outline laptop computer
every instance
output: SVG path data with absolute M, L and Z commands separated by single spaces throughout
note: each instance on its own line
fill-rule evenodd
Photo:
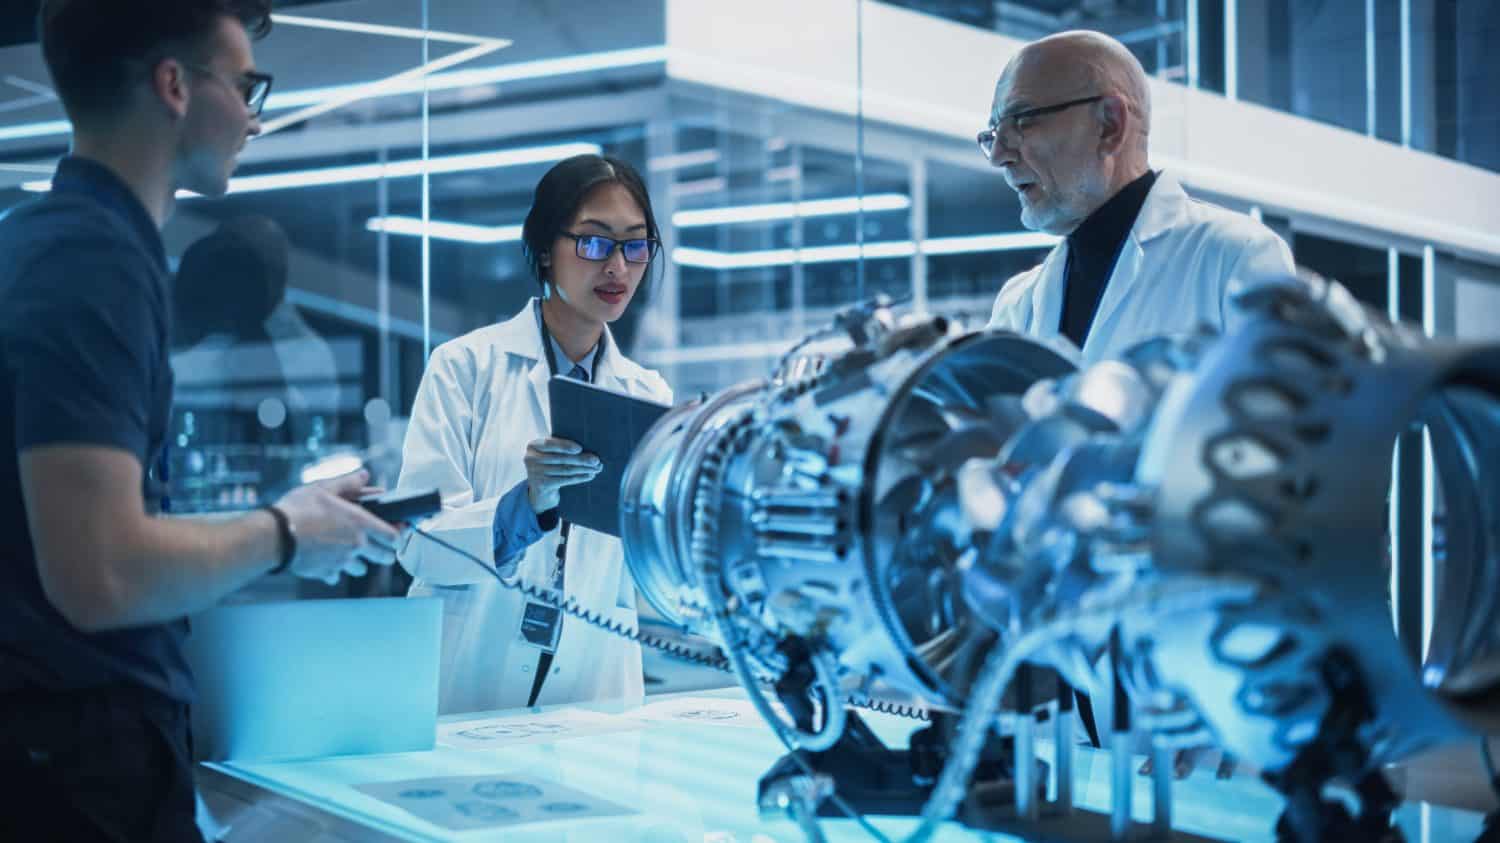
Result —
M 197 760 L 264 761 L 427 750 L 435 744 L 442 616 L 440 599 L 377 598 L 314 600 L 221 606 L 192 618 L 186 653 L 198 687 L 198 700 L 191 710 Z

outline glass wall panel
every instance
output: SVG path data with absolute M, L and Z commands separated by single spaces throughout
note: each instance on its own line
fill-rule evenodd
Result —
M 964 325 L 981 325 L 988 320 L 996 294 L 1008 278 L 1041 262 L 1047 247 L 1038 247 L 1021 224 L 1019 200 L 997 171 L 990 168 L 975 148 L 973 166 L 963 166 L 941 161 L 927 161 L 927 241 L 956 246 L 962 250 L 947 254 L 933 254 L 926 257 L 927 295 L 932 311 L 963 320 Z
M 1085 29 L 1106 32 L 1130 47 L 1150 74 L 1164 78 L 1186 80 L 1188 73 L 1187 4 L 1195 0 L 1128 0 L 1108 3 L 1060 2 L 1051 0 L 889 0 L 884 2 L 1029 41 L 1066 30 Z
M 1236 0 L 1238 94 L 1239 98 L 1363 133 L 1367 127 L 1367 71 L 1366 4 L 1361 2 L 1304 2 L 1300 0 Z M 1375 3 L 1380 7 L 1394 7 L 1398 4 Z
M 1067 29 L 1094 29 L 1111 34 L 1130 45 L 1150 73 L 1207 91 L 1492 170 L 1500 169 L 1500 120 L 1491 104 L 1500 78 L 1492 46 L 1500 35 L 1500 5 L 1482 0 L 1188 0 L 1184 3 L 921 0 L 885 0 L 889 4 L 1026 41 Z M 1289 207 L 1256 189 L 1285 176 L 1272 167 L 1236 169 L 1219 148 L 1205 154 L 1204 143 L 1227 144 L 1254 161 L 1256 146 L 1308 142 L 1328 134 L 1310 131 L 1291 141 L 1272 136 L 1233 138 L 1204 123 L 1201 114 L 1276 126 L 1252 108 L 1213 101 L 1183 87 L 1157 88 L 1154 164 L 1179 160 L 1190 194 L 1236 211 L 1255 213 L 1290 244 L 1297 262 L 1345 285 L 1359 300 L 1384 313 L 1389 307 L 1411 322 L 1435 316 L 1435 330 L 1479 337 L 1495 334 L 1495 274 L 1489 264 L 1440 256 L 1436 280 L 1415 224 L 1411 230 L 1373 230 L 1368 219 L 1339 218 L 1340 210 L 1296 208 L 1289 188 Z M 951 132 L 913 129 L 921 138 L 887 161 L 908 166 L 913 197 L 912 235 L 920 250 L 912 272 L 914 297 L 929 309 L 981 325 L 1006 278 L 1040 261 L 1047 244 L 1025 237 L 1014 197 L 984 161 L 958 154 Z M 1415 657 L 1422 644 L 1424 625 L 1423 582 L 1442 578 L 1445 558 L 1444 503 L 1440 493 L 1424 497 L 1424 479 L 1432 470 L 1419 432 L 1404 435 L 1395 458 L 1398 469 L 1392 558 L 1398 627 Z M 904 60 L 911 76 L 939 78 L 943 59 L 919 54 Z M 1372 150 L 1367 140 L 1351 136 L 1328 144 L 1348 143 L 1351 156 Z M 943 248 L 978 235 L 989 239 L 982 249 Z M 1414 165 L 1434 166 L 1417 153 L 1398 153 Z M 1317 189 L 1316 175 L 1301 177 L 1296 187 Z M 982 91 L 963 86 L 982 112 Z M 890 58 L 865 50 L 865 65 Z M 1393 193 L 1388 204 L 1399 208 L 1406 199 Z
M 178 513 L 236 512 L 270 501 L 309 477 L 369 464 L 376 483 L 393 484 L 404 413 L 420 372 L 424 309 L 415 271 L 393 268 L 388 251 L 365 229 L 365 219 L 419 191 L 424 116 L 420 98 L 389 96 L 391 89 L 419 78 L 424 59 L 421 0 L 382 0 L 375 2 L 327 4 L 278 3 L 273 32 L 254 47 L 257 67 L 276 77 L 262 118 L 263 133 L 247 144 L 226 198 L 183 197 L 162 234 L 172 268 L 172 358 L 177 389 L 168 452 L 170 501 Z M 70 141 L 34 41 L 0 49 L 0 68 L 16 96 L 0 104 L 0 205 L 24 201 L 26 180 L 45 180 Z M 255 596 L 320 593 L 382 593 L 393 588 L 384 569 L 365 581 L 326 589 L 280 576 L 255 584 Z M 432 59 L 451 54 L 454 45 L 432 46 Z
M 175 283 L 174 364 L 177 386 L 172 468 L 177 501 L 194 512 L 250 508 L 315 475 L 336 473 L 363 461 L 377 485 L 395 485 L 404 411 L 416 386 L 410 360 L 421 355 L 423 301 L 409 274 L 395 271 L 388 251 L 365 230 L 364 216 L 419 191 L 424 112 L 419 98 L 389 95 L 407 80 L 419 82 L 425 61 L 451 54 L 453 45 L 425 45 L 421 0 L 386 0 L 278 10 L 274 32 L 257 47 L 257 64 L 276 76 L 276 90 L 262 119 L 267 131 L 248 146 L 228 198 L 184 201 L 163 234 L 179 264 Z M 399 570 L 378 569 L 359 583 L 346 579 L 334 588 L 299 581 L 302 595 L 400 592 Z
M 1327 237 L 1295 231 L 1290 242 L 1298 263 L 1328 278 L 1337 280 L 1346 287 L 1361 301 L 1380 312 L 1386 312 L 1389 295 L 1387 250 L 1371 248 Z
M 665 247 L 649 273 L 647 284 L 612 330 L 621 349 L 638 362 L 659 371 L 682 397 L 764 374 L 794 338 L 861 294 L 856 265 L 854 130 L 851 121 L 831 121 L 778 99 L 677 82 L 665 72 L 666 4 L 602 1 L 589 4 L 589 17 L 613 22 L 609 27 L 575 27 L 580 11 L 525 2 L 446 3 L 433 6 L 432 28 L 514 40 L 513 45 L 475 63 L 506 81 L 480 88 L 460 85 L 433 104 L 432 151 L 434 159 L 461 144 L 490 149 L 585 148 L 624 158 L 645 175 Z M 453 308 L 470 329 L 515 313 L 537 290 L 515 234 L 497 242 L 473 244 L 433 235 L 431 308 Z M 563 153 L 555 157 L 451 180 L 433 179 L 432 220 L 496 227 L 520 225 L 538 179 Z M 910 244 L 906 166 L 869 161 L 862 176 L 867 194 L 882 196 L 891 209 L 871 210 L 864 218 L 865 241 Z M 867 265 L 863 276 L 866 294 L 910 295 L 909 261 L 892 259 Z M 420 240 L 392 241 L 396 266 L 418 253 Z
M 1500 172 L 1500 116 L 1494 108 L 1495 91 L 1500 90 L 1500 60 L 1493 47 L 1500 35 L 1500 5 L 1484 0 L 1412 0 L 1412 61 L 1413 147 Z

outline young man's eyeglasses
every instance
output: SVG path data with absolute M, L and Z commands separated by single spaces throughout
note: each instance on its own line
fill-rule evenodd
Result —
M 1104 98 L 1102 94 L 1073 100 L 1053 105 L 1022 110 L 1000 117 L 990 126 L 977 134 L 977 141 L 980 149 L 986 159 L 992 158 L 997 137 L 1007 124 L 1018 140 L 1022 137 L 1025 128 L 1036 118 L 1055 113 L 1080 105 L 1096 102 Z
M 560 235 L 575 240 L 575 250 L 578 257 L 586 260 L 598 262 L 607 260 L 613 252 L 616 246 L 620 248 L 625 261 L 632 263 L 648 263 L 659 249 L 659 241 L 649 238 L 618 240 L 597 235 L 580 235 L 564 232 Z
M 184 66 L 229 86 L 239 94 L 252 116 L 259 117 L 271 90 L 274 77 L 266 73 L 251 71 L 240 74 L 238 81 L 227 79 L 210 67 L 193 63 L 183 62 Z

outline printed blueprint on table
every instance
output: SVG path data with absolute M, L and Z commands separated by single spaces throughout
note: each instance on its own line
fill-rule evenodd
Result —
M 643 722 L 652 723 L 672 722 L 697 725 L 730 726 L 765 729 L 765 722 L 752 704 L 746 700 L 715 697 L 682 697 L 651 702 L 625 715 Z M 780 715 L 785 716 L 784 708 L 778 702 L 772 703 Z
M 628 717 L 581 710 L 558 710 L 543 713 L 525 712 L 497 717 L 442 723 L 438 726 L 438 743 L 460 749 L 490 749 L 521 744 L 549 743 L 568 739 L 639 730 L 642 724 Z
M 629 815 L 637 812 L 632 809 L 547 780 L 521 775 L 498 775 L 428 778 L 357 785 L 356 789 L 439 827 L 461 831 L 497 828 L 566 819 Z

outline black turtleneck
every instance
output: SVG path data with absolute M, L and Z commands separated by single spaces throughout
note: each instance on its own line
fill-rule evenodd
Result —
M 1115 265 L 1122 246 L 1135 222 L 1157 175 L 1149 169 L 1146 174 L 1129 183 L 1083 221 L 1068 238 L 1068 255 L 1065 270 L 1065 292 L 1059 328 L 1061 333 L 1081 349 L 1090 330 L 1106 285 Z

